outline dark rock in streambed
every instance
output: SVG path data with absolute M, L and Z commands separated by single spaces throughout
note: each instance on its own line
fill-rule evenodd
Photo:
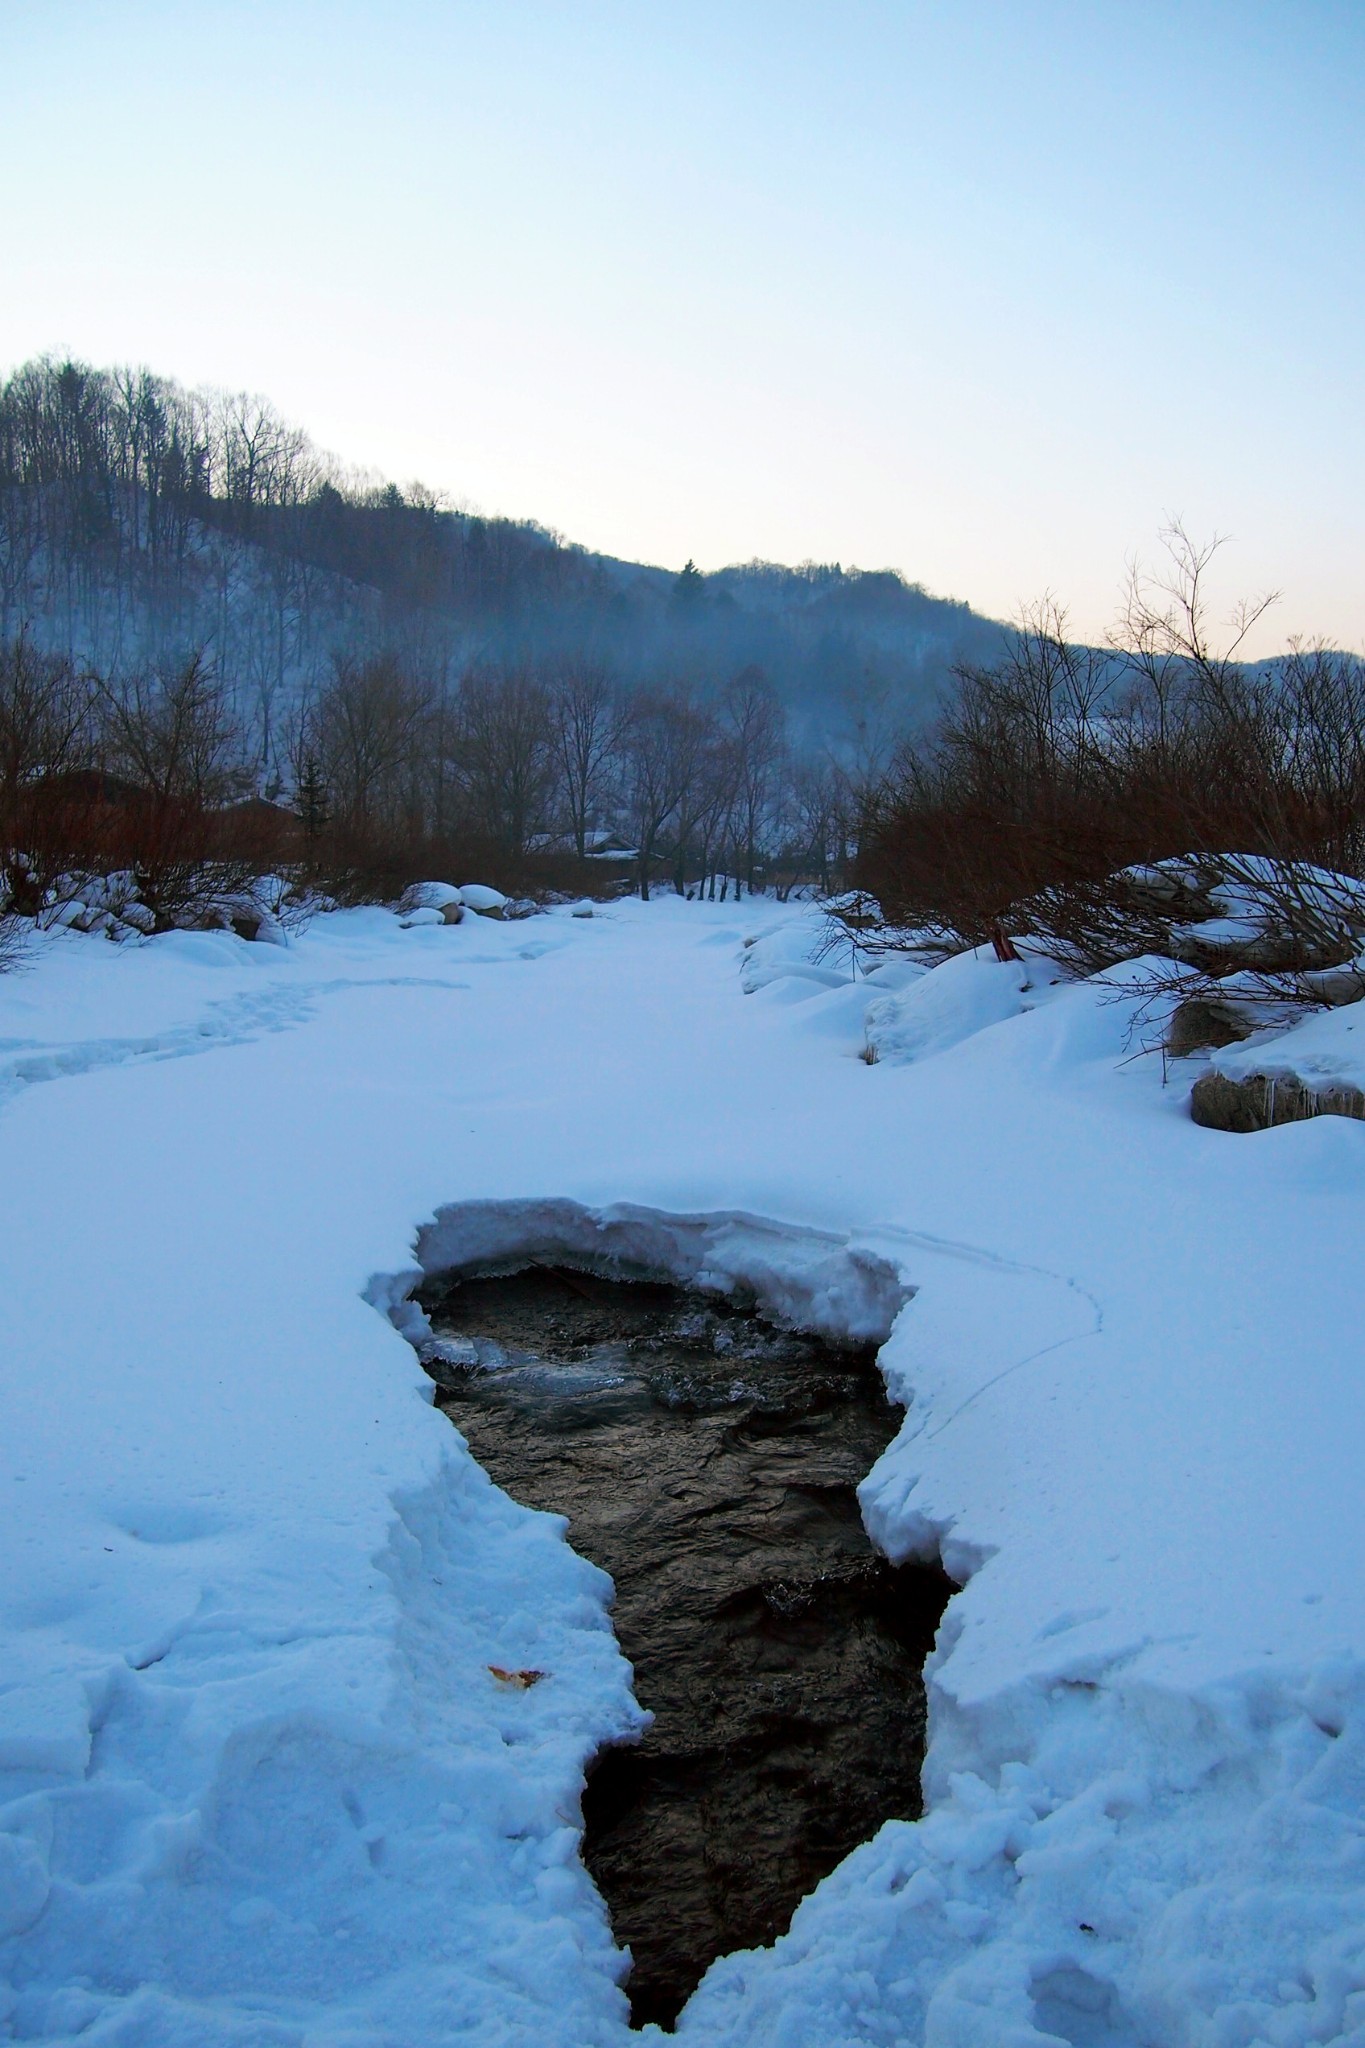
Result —
M 440 1399 L 491 1476 L 522 1502 L 569 1516 L 571 1543 L 614 1577 L 616 1633 L 634 1668 L 636 1696 L 656 1717 L 641 1743 L 599 1756 L 584 1796 L 584 1857 L 608 1904 L 615 1933 L 635 1959 L 629 1985 L 635 2021 L 668 2025 L 716 1955 L 773 1940 L 804 1893 L 887 1818 L 917 1816 L 925 1715 L 920 1669 L 951 1586 L 938 1570 L 891 1566 L 872 1550 L 862 1526 L 855 1487 L 898 1427 L 870 1350 L 840 1352 L 810 1337 L 772 1329 L 750 1313 L 671 1288 L 536 1268 L 510 1278 L 469 1280 L 422 1294 L 435 1331 L 431 1363 Z

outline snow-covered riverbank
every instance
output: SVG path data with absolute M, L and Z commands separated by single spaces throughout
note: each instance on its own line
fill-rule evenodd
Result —
M 933 1667 L 926 1821 L 890 1825 L 818 1890 L 777 1949 L 719 1963 L 681 2022 L 696 2043 L 1156 2044 L 1227 2048 L 1365 2039 L 1365 1590 L 1360 1574 L 1365 1408 L 1358 1389 L 1365 1129 L 1334 1117 L 1244 1138 L 1197 1129 L 1156 1056 L 1131 1058 L 1126 1008 L 1088 988 L 1046 989 L 1020 1014 L 964 962 L 962 1009 L 1001 1020 L 952 1046 L 952 999 L 899 1023 L 909 1063 L 859 1059 L 869 989 L 741 966 L 743 939 L 808 912 L 663 903 L 408 931 L 380 910 L 322 918 L 287 949 L 181 934 L 126 949 L 64 933 L 0 988 L 3 1623 L 0 1702 L 0 2036 L 158 2045 L 624 2044 L 626 2007 L 604 1914 L 576 1859 L 577 1794 L 586 1757 L 636 1720 L 597 1574 L 566 1549 L 558 1522 L 515 1509 L 472 1465 L 381 1305 L 398 1300 L 423 1225 L 427 1258 L 536 1229 L 636 1247 L 829 1322 L 873 1318 L 912 1287 L 883 1356 L 908 1424 L 863 1489 L 869 1526 L 894 1556 L 938 1550 L 960 1578 Z M 550 1673 L 527 1692 L 500 1686 L 490 1665 Z

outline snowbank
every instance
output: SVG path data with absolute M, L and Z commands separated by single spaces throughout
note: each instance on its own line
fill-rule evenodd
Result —
M 121 948 L 69 931 L 46 935 L 31 972 L 0 981 L 0 1365 L 5 1419 L 0 1468 L 0 2033 L 102 2044 L 625 2048 L 624 1966 L 576 1856 L 579 1788 L 592 1749 L 638 1725 L 600 1574 L 572 1555 L 558 1519 L 520 1510 L 488 1482 L 429 1398 L 405 1291 L 418 1271 L 545 1252 L 752 1290 L 782 1314 L 877 1336 L 907 1423 L 861 1489 L 868 1526 L 893 1556 L 939 1554 L 960 1580 L 931 1667 L 926 1820 L 889 1824 L 811 1896 L 774 1950 L 722 1960 L 682 2017 L 683 2039 L 719 2044 L 1276 2048 L 1365 2038 L 1365 1592 L 1360 1575 L 1365 1419 L 1357 1384 L 1365 1130 L 1332 1118 L 1239 1139 L 1195 1128 L 1156 1055 L 1134 1057 L 1127 1000 L 1073 983 L 1030 1011 L 961 961 L 902 988 L 899 1009 L 922 1020 L 915 1058 L 864 1065 L 847 1037 L 876 984 L 741 992 L 745 959 L 812 965 L 814 914 L 663 901 L 520 923 L 470 919 L 457 937 L 373 910 L 324 916 L 284 948 L 205 932 Z M 491 1666 L 547 1671 L 527 1692 L 499 1685 Z
M 994 1024 L 1037 1006 L 1058 978 L 1055 966 L 1043 959 L 1001 962 L 988 947 L 951 957 L 900 991 L 878 997 L 866 1011 L 866 1042 L 874 1058 L 898 1061 L 922 1059 L 946 1050 Z
M 819 988 L 839 988 L 854 979 L 854 970 L 846 947 L 839 958 L 823 925 L 789 917 L 781 919 L 745 940 L 741 979 L 743 991 L 750 994 L 782 980 Z

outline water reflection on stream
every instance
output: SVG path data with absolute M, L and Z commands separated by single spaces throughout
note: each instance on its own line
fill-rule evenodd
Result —
M 854 1488 L 895 1432 L 900 1414 L 886 1402 L 872 1354 L 777 1330 L 746 1311 L 674 1288 L 536 1266 L 513 1276 L 431 1284 L 421 1297 L 437 1337 L 428 1360 L 439 1398 L 490 1475 L 520 1502 L 568 1515 L 573 1547 L 609 1572 L 617 1586 L 613 1625 L 654 1723 L 639 1746 L 602 1753 L 584 1796 L 584 1858 L 607 1902 L 617 1940 L 632 1950 L 632 2017 L 668 2025 L 716 1955 L 772 1941 L 811 1886 L 887 1818 L 917 1816 L 924 1719 L 921 1667 L 951 1585 L 936 1569 L 892 1568 L 871 1549 L 861 1524 Z

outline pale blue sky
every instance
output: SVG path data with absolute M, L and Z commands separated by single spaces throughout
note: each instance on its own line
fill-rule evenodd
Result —
M 891 566 L 997 614 L 1050 587 L 1091 634 L 1110 620 L 1126 554 L 1149 550 L 1165 512 L 1235 537 L 1224 557 L 1226 597 L 1275 584 L 1286 592 L 1263 646 L 1298 631 L 1365 643 L 1365 0 L 1297 0 L 1297 4 L 916 4 L 918 0 L 668 5 L 543 1 L 0 0 L 0 367 L 45 349 L 147 363 L 184 380 L 260 390 L 345 458 L 440 487 L 485 510 L 536 516 L 588 545 L 668 563 L 713 566 L 753 555 Z

